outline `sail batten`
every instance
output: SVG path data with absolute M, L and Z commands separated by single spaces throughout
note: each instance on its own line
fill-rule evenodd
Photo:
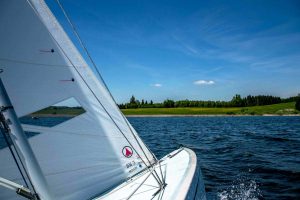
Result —
M 0 67 L 3 71 L 0 76 L 15 108 L 18 117 L 24 116 L 55 104 L 69 98 L 75 98 L 84 109 L 84 113 L 58 125 L 48 128 L 31 125 L 22 125 L 24 130 L 38 133 L 28 139 L 48 184 L 56 199 L 88 199 L 97 195 L 133 176 L 155 161 L 154 157 L 121 113 L 103 82 L 98 80 L 75 46 L 66 34 L 43 0 L 20 1 L 16 0 L 2 0 L 0 4 L 0 23 L 6 27 L 0 30 L 0 59 Z M 8 169 L 11 167 L 1 163 L 0 168 L 0 177 L 3 173 L 9 174 L 9 179 L 19 179 L 18 175 Z M 0 148 L 0 158 L 6 158 L 8 151 Z M 10 10 L 18 10 L 18 15 L 13 14 Z M 0 189 L 0 197 L 6 193 Z M 60 81 L 62 80 L 74 80 L 72 81 Z M 11 195 L 9 199 L 15 199 Z

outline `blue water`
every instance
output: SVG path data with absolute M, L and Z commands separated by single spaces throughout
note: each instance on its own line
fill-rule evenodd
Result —
M 138 132 L 143 140 L 156 155 L 159 159 L 182 145 L 193 149 L 196 153 L 202 172 L 205 184 L 208 199 L 218 199 L 222 200 L 237 199 L 245 200 L 264 199 L 300 199 L 300 117 L 252 117 L 154 117 L 138 118 L 130 117 L 129 120 Z M 59 117 L 57 118 L 50 117 L 41 119 L 22 119 L 24 123 L 30 123 L 50 126 L 50 127 L 67 119 Z M 0 134 L 0 150 L 5 144 Z M 27 133 L 28 138 L 35 134 Z M 45 121 L 44 125 L 37 121 Z
M 256 199 L 300 199 L 300 117 L 172 117 L 168 118 L 158 117 L 150 118 L 129 118 L 129 120 L 139 133 L 143 140 L 159 158 L 176 149 L 181 145 L 189 147 L 195 151 L 198 158 L 198 162 L 201 166 L 208 199 L 241 199 L 245 200 Z

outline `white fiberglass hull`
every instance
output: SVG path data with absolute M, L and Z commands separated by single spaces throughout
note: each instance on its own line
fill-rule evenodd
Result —
M 197 165 L 197 161 L 195 153 L 191 150 L 186 148 L 181 148 L 171 153 L 160 160 L 161 172 L 159 168 L 159 164 L 155 165 L 153 170 L 161 177 L 162 175 L 166 185 L 164 189 L 160 189 L 155 179 L 148 170 L 138 175 L 122 184 L 100 197 L 95 198 L 94 200 L 121 200 L 125 199 L 140 200 L 172 200 L 195 199 L 206 199 L 203 181 L 200 169 Z

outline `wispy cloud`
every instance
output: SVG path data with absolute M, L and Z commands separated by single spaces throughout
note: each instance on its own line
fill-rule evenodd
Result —
M 295 28 L 299 21 L 293 22 L 290 21 L 281 23 L 272 27 L 264 27 L 259 31 L 254 32 L 246 31 L 244 30 L 260 27 L 261 23 L 260 21 L 252 22 L 245 25 L 239 23 L 239 21 L 230 21 L 226 18 L 223 17 L 225 13 L 229 13 L 226 7 L 218 10 L 218 12 L 210 13 L 200 17 L 196 15 L 197 17 L 193 16 L 193 18 L 189 20 L 197 19 L 197 28 L 193 27 L 195 23 L 189 23 L 190 26 L 186 25 L 185 30 L 177 29 L 171 33 L 171 39 L 181 47 L 180 51 L 187 55 L 197 57 L 200 59 L 216 60 L 234 64 L 242 64 L 249 67 L 253 63 L 262 62 L 266 63 L 272 61 L 273 59 L 283 55 L 288 56 L 292 53 L 299 52 L 299 48 L 294 45 L 300 42 L 300 32 L 290 32 L 287 30 Z M 295 65 L 297 62 L 291 59 L 289 60 Z
M 293 2 L 273 4 L 271 9 L 265 6 L 258 6 L 252 3 L 237 3 L 233 5 L 227 3 L 195 3 L 192 10 L 184 6 L 183 12 L 177 13 L 179 7 L 185 3 L 171 5 L 160 2 L 151 4 L 138 4 L 139 8 L 133 12 L 124 7 L 116 14 L 111 14 L 112 4 L 86 6 L 85 2 L 75 6 L 79 7 L 83 5 L 79 13 L 73 13 L 83 38 L 87 39 L 87 46 L 93 50 L 100 64 L 104 61 L 104 72 L 116 82 L 124 81 L 120 77 L 131 80 L 132 84 L 123 86 L 126 90 L 130 86 L 132 91 L 136 91 L 136 82 L 142 83 L 136 95 L 152 96 L 157 97 L 183 95 L 201 97 L 200 95 L 224 97 L 240 90 L 246 93 L 269 90 L 277 94 L 279 90 L 290 92 L 298 91 L 297 78 L 300 74 L 300 45 L 296 45 L 300 43 L 299 15 Z M 115 76 L 115 72 L 122 71 L 122 76 Z M 202 88 L 204 93 L 199 94 L 199 88 Z M 171 6 L 167 15 L 164 11 Z M 243 12 L 247 10 L 253 10 L 253 12 Z M 214 90 L 204 90 L 209 87 Z M 191 88 L 187 85 L 196 85 Z
M 126 60 L 127 64 L 126 65 L 129 69 L 133 70 L 132 69 L 136 72 L 143 73 L 147 75 L 147 76 L 154 77 L 159 77 L 161 76 L 161 72 L 153 67 L 151 67 L 141 64 L 137 63 L 134 61 L 129 60 L 129 62 L 127 58 L 127 62 Z
M 215 84 L 215 82 L 211 80 L 198 80 L 193 82 L 195 83 L 193 84 L 198 85 L 211 85 Z
M 156 84 L 151 84 L 152 87 L 162 87 L 162 84 L 158 83 L 154 83 Z

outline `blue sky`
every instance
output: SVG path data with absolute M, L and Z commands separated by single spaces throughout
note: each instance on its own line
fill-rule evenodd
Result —
M 257 1 L 253 0 L 245 1 L 179 1 L 175 0 L 165 1 L 138 1 L 60 0 L 73 21 L 96 63 L 105 81 L 118 103 L 127 102 L 133 93 L 138 99 L 154 100 L 156 102 L 169 98 L 176 100 L 185 99 L 212 100 L 230 100 L 234 94 L 249 95 L 266 94 L 286 97 L 300 93 L 300 1 Z M 66 21 L 60 12 L 54 0 L 48 0 L 49 6 L 56 15 L 63 26 L 67 27 Z

